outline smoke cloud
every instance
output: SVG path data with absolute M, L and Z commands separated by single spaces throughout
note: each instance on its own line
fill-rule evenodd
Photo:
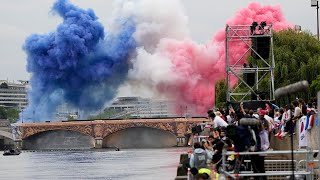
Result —
M 160 39 L 155 52 L 149 54 L 140 49 L 137 57 L 134 61 L 134 68 L 130 72 L 130 78 L 134 78 L 135 82 L 139 82 L 147 87 L 152 87 L 161 94 L 173 99 L 177 102 L 177 107 L 182 105 L 187 106 L 195 105 L 198 113 L 203 114 L 214 105 L 215 93 L 215 84 L 220 80 L 226 78 L 225 67 L 226 69 L 225 58 L 225 29 L 218 32 L 209 43 L 201 45 L 193 42 L 186 34 L 183 40 L 176 38 L 164 38 Z M 274 30 L 281 30 L 293 26 L 285 20 L 282 14 L 280 6 L 262 6 L 257 3 L 252 3 L 246 8 L 240 9 L 232 19 L 228 20 L 226 24 L 233 25 L 246 25 L 250 24 L 254 21 L 260 22 L 265 21 L 269 24 L 273 24 Z M 230 57 L 230 62 L 234 63 L 245 53 L 248 48 L 244 43 L 239 45 L 239 43 L 234 44 L 230 43 L 231 52 Z M 183 11 L 181 4 L 177 5 L 178 12 Z M 236 84 L 238 79 L 232 78 L 232 84 Z M 245 56 L 238 64 L 246 62 Z M 168 17 L 163 19 L 169 19 L 173 15 L 167 13 Z M 186 27 L 184 22 L 182 27 L 177 29 L 182 29 Z M 148 63 L 155 66 L 144 66 Z
M 23 47 L 28 56 L 27 63 L 27 70 L 32 74 L 31 81 L 31 89 L 29 93 L 29 105 L 23 116 L 26 121 L 43 121 L 52 118 L 56 109 L 62 102 L 66 102 L 85 112 L 96 111 L 104 107 L 106 103 L 113 99 L 119 86 L 126 79 L 129 67 L 128 57 L 136 45 L 132 35 L 135 31 L 134 24 L 128 19 L 119 19 L 115 25 L 120 28 L 118 32 L 112 33 L 104 32 L 104 28 L 94 13 L 92 9 L 84 10 L 79 8 L 71 4 L 66 0 L 59 0 L 53 6 L 52 10 L 63 19 L 63 22 L 59 25 L 55 31 L 44 35 L 39 35 L 35 34 L 28 37 Z
M 95 112 L 106 106 L 117 95 L 119 86 L 129 83 L 129 88 L 141 91 L 151 91 L 156 97 L 163 96 L 175 101 L 178 109 L 182 106 L 194 107 L 195 111 L 201 114 L 214 105 L 215 84 L 226 77 L 225 68 L 225 33 L 224 28 L 220 31 L 206 44 L 198 44 L 190 39 L 188 27 L 188 18 L 185 14 L 183 4 L 178 0 L 129 0 L 116 2 L 111 27 L 105 30 L 91 9 L 83 10 L 71 4 L 66 0 L 57 0 L 52 9 L 64 20 L 52 33 L 41 35 L 31 35 L 25 42 L 24 49 L 28 56 L 27 70 L 32 74 L 31 83 L 32 88 L 29 93 L 29 105 L 25 112 L 27 117 L 35 121 L 41 121 L 52 118 L 57 107 L 61 102 L 66 102 L 87 113 Z M 241 9 L 225 24 L 238 25 L 245 25 L 250 24 L 254 21 L 272 23 L 276 31 L 293 26 L 283 18 L 280 6 L 262 6 L 257 3 L 252 3 L 246 8 Z M 232 62 L 238 59 L 248 48 L 244 45 L 231 44 L 232 53 L 230 57 Z M 246 62 L 244 57 L 240 63 Z M 234 78 L 232 83 L 238 82 Z

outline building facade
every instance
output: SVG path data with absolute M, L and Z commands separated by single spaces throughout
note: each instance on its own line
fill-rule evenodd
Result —
M 21 111 L 23 109 L 27 107 L 28 103 L 27 93 L 29 82 L 27 81 L 18 81 L 18 83 L 12 82 L 10 82 L 6 80 L 0 80 L 0 106 L 2 106 L 8 108 L 16 108 Z
M 80 118 L 79 115 L 79 110 L 76 109 L 71 106 L 67 103 L 63 103 L 57 108 L 56 113 L 55 120 L 58 121 L 63 121 L 68 120 L 68 118 L 78 119 Z
M 119 118 L 128 115 L 132 118 L 156 118 L 175 117 L 179 116 L 176 112 L 174 103 L 169 101 L 161 100 L 153 100 L 148 98 L 134 97 L 118 97 L 117 100 L 112 103 L 106 110 L 114 110 L 120 113 L 116 114 L 112 117 L 110 118 Z
M 152 118 L 157 118 L 180 117 L 196 117 L 195 107 L 191 106 L 178 106 L 174 101 L 164 100 L 157 100 L 149 98 L 133 97 L 118 97 L 114 102 L 105 109 L 103 114 L 102 111 L 98 112 L 100 115 L 100 117 L 94 114 L 91 114 L 92 117 L 99 119 L 127 119 Z M 69 119 L 67 118 L 71 118 L 79 120 L 89 118 L 82 113 L 80 109 L 76 109 L 66 103 L 62 103 L 56 110 L 55 121 L 64 121 Z

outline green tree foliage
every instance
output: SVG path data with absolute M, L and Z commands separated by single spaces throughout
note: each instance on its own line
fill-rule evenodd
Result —
M 319 90 L 320 92 L 320 75 L 318 75 L 316 79 L 312 81 L 312 83 L 311 88 L 318 92 Z
M 215 89 L 215 107 L 220 108 L 225 108 L 226 106 L 226 90 L 227 92 L 226 85 L 226 80 L 221 80 L 223 81 L 220 81 L 216 84 Z
M 277 100 L 280 105 L 286 104 L 296 97 L 302 98 L 306 100 L 316 96 L 316 92 L 319 90 L 315 84 L 318 83 L 315 81 L 320 72 L 320 43 L 311 33 L 307 32 L 298 33 L 292 30 L 286 30 L 274 34 L 274 41 L 275 67 L 275 88 L 281 87 L 303 80 L 307 80 L 311 86 L 309 91 L 302 92 L 291 96 L 280 98 L 282 99 Z
M 10 120 L 11 123 L 15 123 L 19 117 L 19 111 L 16 109 L 12 108 L 8 109 L 1 106 L 0 107 L 0 119 L 6 119 Z
M 7 113 L 7 120 L 8 118 L 11 123 L 15 123 L 19 117 L 19 111 L 17 109 L 11 108 L 9 109 L 8 109 L 6 113 Z
M 106 110 L 96 115 L 92 116 L 91 116 L 88 118 L 92 120 L 95 119 L 108 119 L 114 115 L 118 113 L 119 113 L 119 111 L 111 109 L 106 109 Z
M 68 121 L 77 120 L 77 119 L 72 116 L 69 115 L 67 119 Z
M 7 115 L 6 110 L 4 107 L 0 106 L 0 119 L 7 119 Z

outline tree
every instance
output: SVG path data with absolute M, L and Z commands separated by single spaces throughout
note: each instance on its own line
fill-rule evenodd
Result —
M 88 118 L 92 120 L 95 119 L 108 119 L 112 117 L 114 115 L 120 112 L 121 111 L 119 111 L 112 109 L 105 109 L 104 111 L 96 115 L 91 116 Z
M 315 83 L 320 71 L 320 43 L 310 32 L 306 32 L 298 33 L 292 30 L 286 30 L 274 34 L 274 50 L 276 67 L 275 68 L 275 88 L 281 87 L 303 80 L 307 80 L 310 84 Z M 277 100 L 277 103 L 281 105 L 288 104 L 295 96 L 301 98 L 305 99 L 309 99 L 315 96 L 317 91 L 317 85 L 312 85 L 308 91 L 298 93 L 294 95 L 284 97 Z
M 7 119 L 7 113 L 5 108 L 1 106 L 0 107 L 0 119 Z
M 316 79 L 312 81 L 311 88 L 315 90 L 316 92 L 320 91 L 320 75 L 318 75 Z
M 215 107 L 220 108 L 225 108 L 226 106 L 226 90 L 227 92 L 226 85 L 226 80 L 221 80 L 223 81 L 220 81 L 216 84 L 215 89 Z
M 19 116 L 19 111 L 17 109 L 11 108 L 9 109 L 7 109 L 6 113 L 7 115 L 7 119 L 12 123 L 14 123 L 18 120 Z
M 11 123 L 15 123 L 19 117 L 19 111 L 17 109 L 13 108 L 7 109 L 4 107 L 0 106 L 0 119 L 6 119 L 10 120 Z
M 69 115 L 67 119 L 68 121 L 77 120 L 77 119 L 72 116 Z

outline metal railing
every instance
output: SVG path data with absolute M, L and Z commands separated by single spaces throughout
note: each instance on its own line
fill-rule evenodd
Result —
M 298 162 L 299 171 L 297 168 L 297 162 L 293 160 L 294 166 L 294 172 L 290 171 L 282 171 L 284 170 L 278 171 L 274 170 L 270 171 L 266 171 L 265 173 L 254 173 L 251 171 L 241 172 L 237 173 L 229 172 L 225 169 L 227 169 L 226 156 L 233 155 L 240 156 L 249 155 L 272 155 L 289 154 L 293 152 L 291 151 L 275 151 L 253 152 L 228 152 L 224 148 L 222 155 L 222 173 L 227 176 L 233 179 L 235 179 L 239 177 L 246 177 L 267 176 L 289 176 L 294 174 L 295 175 L 304 175 L 306 176 L 306 180 L 313 180 L 314 178 L 314 163 L 319 161 L 312 159 L 313 153 L 317 153 L 320 151 L 316 150 L 307 149 L 305 150 L 294 150 L 293 153 L 298 154 L 303 154 L 306 156 L 305 160 L 300 161 Z M 292 162 L 292 160 L 265 160 L 265 163 L 278 161 L 279 163 L 284 162 Z M 303 166 L 300 166 L 304 161 L 306 164 L 305 168 L 300 168 Z M 245 163 L 247 162 L 248 163 L 250 161 L 244 161 Z M 292 165 L 288 167 L 292 167 Z
M 206 140 L 210 137 L 208 136 L 195 136 L 194 134 L 193 139 L 193 143 L 196 142 L 200 142 L 205 139 Z
M 273 171 L 291 171 L 292 167 L 292 161 L 290 160 L 265 160 L 265 168 L 266 172 Z M 250 172 L 253 172 L 251 165 L 251 160 L 244 160 L 243 162 L 245 166 L 246 167 L 250 167 Z M 297 162 L 298 161 L 294 160 L 294 164 L 293 166 L 294 168 L 297 167 Z M 245 173 L 247 173 L 246 171 Z
M 307 166 L 307 161 L 305 160 L 301 160 L 298 162 L 298 166 L 297 167 L 301 169 L 308 167 Z M 314 160 L 309 163 L 317 163 L 320 161 L 318 160 Z

